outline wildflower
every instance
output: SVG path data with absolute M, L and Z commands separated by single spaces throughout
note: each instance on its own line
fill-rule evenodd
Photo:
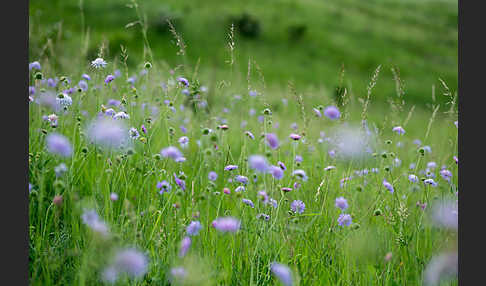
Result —
M 272 262 L 270 267 L 272 272 L 279 280 L 283 285 L 288 286 L 292 286 L 293 284 L 293 280 L 291 270 L 286 266 L 282 264 L 276 262 Z
M 54 79 L 50 78 L 47 80 L 47 84 L 48 86 L 53 88 L 56 87 L 58 82 L 57 79 Z
M 433 186 L 431 187 L 436 187 L 437 185 L 437 184 L 433 179 L 429 178 L 430 179 L 427 179 L 423 181 L 424 183 L 425 184 Z
M 130 138 L 132 139 L 136 139 L 140 137 L 140 135 L 137 129 L 133 127 L 131 129 L 130 127 L 129 134 Z
M 191 236 L 195 236 L 199 234 L 199 232 L 202 228 L 202 226 L 200 222 L 198 221 L 192 221 L 187 227 L 186 229 L 187 235 Z
M 339 197 L 337 198 L 336 198 L 335 202 L 335 206 L 340 209 L 344 211 L 345 210 L 348 208 L 348 204 L 347 200 L 343 197 Z
M 457 252 L 452 252 L 450 253 L 444 253 L 433 257 L 428 264 L 424 272 L 424 285 L 436 285 L 443 284 L 440 282 L 446 282 L 443 281 L 457 276 L 458 272 L 458 256 Z
M 228 165 L 226 166 L 225 166 L 224 170 L 229 171 L 231 171 L 239 168 L 238 167 L 237 165 Z
M 302 201 L 298 200 L 294 200 L 291 204 L 291 210 L 295 213 L 303 214 L 301 213 L 303 213 L 305 209 L 305 205 Z
M 178 141 L 181 147 L 182 149 L 183 147 L 183 149 L 187 147 L 189 143 L 189 138 L 187 136 L 183 136 L 179 138 Z
M 113 117 L 116 113 L 117 112 L 113 109 L 111 108 L 107 108 L 109 109 L 106 109 L 104 113 L 105 115 Z
M 262 173 L 263 173 L 267 172 L 268 168 L 268 166 L 266 158 L 260 155 L 251 155 L 248 160 L 250 168 L 254 169 Z
M 384 179 L 382 183 L 384 187 L 388 189 L 391 192 L 389 193 L 393 193 L 394 192 L 394 188 L 393 188 L 392 184 L 389 183 L 389 182 Z
M 183 280 L 187 275 L 187 274 L 186 270 L 182 267 L 173 267 L 175 268 L 171 268 L 170 272 L 171 280 L 172 282 L 177 281 Z
M 143 132 L 145 134 L 147 134 L 147 130 L 145 126 L 144 125 L 143 123 L 141 126 L 142 133 Z
M 275 208 L 277 208 L 277 201 L 275 199 L 271 198 L 269 198 L 268 203 L 269 203 Z
M 296 169 L 298 170 L 294 170 L 294 173 L 293 171 L 292 176 L 296 176 L 302 180 L 305 181 L 307 181 L 308 178 L 304 170 L 300 169 Z
M 336 167 L 331 165 L 324 168 L 325 171 L 329 171 L 335 169 Z
M 316 116 L 318 117 L 322 117 L 322 115 L 319 109 L 313 108 L 313 110 Z
M 169 157 L 170 158 L 177 162 L 178 162 L 182 159 L 180 158 L 184 158 L 182 153 L 175 147 L 173 146 L 169 146 L 169 147 L 162 149 L 160 153 L 165 158 Z
M 88 74 L 84 74 L 83 73 L 82 78 L 88 81 L 92 79 L 91 78 Z
M 348 214 L 340 214 L 337 221 L 338 221 L 339 226 L 344 226 L 342 225 L 348 226 L 352 223 L 352 219 L 350 215 Z
M 444 201 L 437 203 L 433 206 L 432 211 L 432 218 L 435 223 L 439 226 L 452 229 L 457 230 L 458 226 L 458 207 L 457 202 L 453 201 Z
M 456 164 L 458 164 L 458 157 L 457 156 L 453 156 L 453 158 Z
M 250 139 L 254 140 L 255 137 L 254 136 L 250 131 L 245 131 L 245 135 L 247 135 Z
M 296 155 L 294 159 L 295 162 L 297 163 L 301 163 L 303 160 L 302 156 L 298 155 Z
M 63 201 L 63 199 L 62 195 L 56 195 L 53 199 L 53 204 L 57 206 L 61 206 Z
M 219 231 L 225 233 L 229 232 L 234 233 L 236 233 L 240 228 L 241 223 L 238 219 L 231 217 L 222 217 L 218 218 L 212 222 L 212 226 L 218 230 Z
M 118 199 L 118 194 L 114 192 L 113 191 L 110 195 L 110 200 L 113 201 L 117 201 Z
M 292 191 L 292 188 L 288 187 L 283 187 L 282 186 L 281 191 L 285 192 L 289 192 Z
M 297 141 L 300 140 L 301 136 L 297 134 L 293 133 L 288 136 L 293 140 Z
M 340 118 L 340 112 L 337 107 L 333 106 L 329 106 L 324 109 L 324 115 L 330 119 L 332 120 L 336 120 L 336 119 Z
M 440 172 L 440 174 L 442 177 L 444 179 L 448 181 L 450 181 L 450 179 L 452 176 L 452 175 L 451 171 L 450 171 L 446 169 L 442 169 Z
M 78 83 L 79 90 L 80 88 L 82 92 L 83 90 L 85 93 L 88 89 L 88 85 L 86 81 L 82 80 L 81 79 Z
M 62 163 L 60 164 L 54 168 L 55 173 L 57 178 L 61 176 L 68 171 L 67 167 L 65 163 Z
M 116 121 L 110 118 L 100 118 L 91 123 L 88 127 L 87 133 L 90 139 L 96 144 L 103 147 L 108 148 L 117 148 L 121 146 L 128 138 L 129 133 L 125 126 L 119 121 Z
M 170 192 L 171 188 L 171 187 L 170 183 L 164 180 L 165 181 L 159 182 L 157 182 L 156 187 L 156 188 L 160 190 L 159 193 L 162 194 L 168 192 Z
M 34 86 L 29 86 L 29 93 L 30 95 L 34 95 L 36 91 L 36 90 Z
M 128 119 L 131 117 L 128 114 L 123 111 L 121 111 L 117 113 L 113 116 L 113 119 Z
M 69 95 L 65 93 L 61 93 L 56 97 L 56 101 L 58 105 L 58 106 L 62 107 L 66 107 L 66 108 L 72 105 L 72 99 Z
M 108 228 L 105 223 L 105 222 L 101 220 L 95 210 L 85 210 L 81 217 L 84 224 L 85 224 L 91 228 L 92 230 L 97 232 L 105 236 L 108 234 Z
M 254 97 L 258 95 L 257 91 L 253 90 L 250 90 L 249 92 L 249 96 Z
M 248 182 L 248 178 L 246 176 L 238 175 L 235 178 L 235 180 L 241 183 L 246 185 Z
M 55 127 L 56 125 L 57 127 L 58 120 L 58 116 L 55 114 L 51 114 L 47 116 L 47 121 L 51 123 L 51 126 Z
M 457 129 L 458 127 L 458 121 L 455 121 L 454 123 L 456 127 Z
M 187 236 L 182 239 L 179 253 L 179 257 L 184 257 L 189 249 L 190 245 L 191 245 L 191 241 L 190 237 Z
M 238 186 L 235 190 L 236 193 L 245 191 L 245 187 L 243 186 Z
M 106 83 L 104 84 L 107 84 L 114 80 L 115 78 L 114 76 L 110 74 L 111 75 L 109 75 L 106 77 L 104 82 Z
M 277 162 L 279 163 L 277 163 L 280 168 L 285 171 L 286 169 L 286 167 L 284 163 L 280 161 Z
M 412 174 L 411 173 L 408 177 L 408 180 L 413 183 L 419 182 L 418 181 L 418 177 L 416 175 Z
M 179 179 L 175 173 L 173 175 L 175 179 L 176 184 L 183 190 L 181 191 L 185 191 L 186 185 L 184 180 Z
M 279 147 L 279 143 L 278 139 L 276 135 L 272 133 L 270 133 L 266 135 L 266 140 L 268 145 L 273 149 L 277 149 Z
M 266 221 L 268 221 L 270 218 L 270 216 L 266 214 L 262 213 L 259 214 L 255 217 L 258 219 L 262 219 Z
M 427 163 L 427 168 L 431 169 L 435 169 L 437 166 L 436 162 L 432 161 Z
M 185 86 L 189 86 L 189 82 L 186 78 L 182 77 L 178 77 L 177 80 L 179 82 Z
M 97 69 L 105 68 L 107 64 L 106 61 L 105 61 L 101 58 L 97 58 L 91 62 L 91 66 Z
M 208 178 L 208 179 L 212 181 L 216 181 L 216 180 L 218 176 L 216 172 L 212 171 L 210 173 L 209 171 Z
M 231 194 L 231 192 L 229 188 L 225 187 L 224 189 L 223 187 L 223 193 L 229 195 Z
M 127 248 L 119 251 L 116 255 L 112 266 L 116 271 L 118 273 L 125 273 L 132 277 L 136 278 L 140 278 L 147 272 L 148 268 L 148 260 L 146 256 L 142 253 L 135 249 L 131 248 Z
M 109 105 L 117 107 L 122 103 L 118 100 L 114 99 L 109 99 L 107 103 L 107 105 Z
M 400 135 L 401 135 L 405 134 L 405 130 L 400 126 L 395 126 L 397 127 L 393 127 L 392 131 L 398 133 Z
M 270 166 L 269 171 L 275 179 L 279 180 L 283 178 L 284 174 L 283 170 L 279 167 L 275 166 Z
M 242 199 L 242 202 L 247 205 L 253 208 L 254 208 L 254 204 L 251 200 L 247 199 Z
M 46 142 L 48 151 L 51 153 L 59 155 L 65 157 L 70 157 L 72 153 L 72 148 L 71 144 L 67 138 L 62 135 L 55 133 L 50 133 L 46 138 Z
M 29 63 L 29 71 L 34 70 L 32 69 L 41 70 L 41 66 L 39 62 L 37 61 L 33 61 L 35 62 Z

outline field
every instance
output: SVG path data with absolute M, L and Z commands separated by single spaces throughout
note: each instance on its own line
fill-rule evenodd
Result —
M 29 101 L 29 279 L 31 285 L 438 285 L 457 285 L 457 182 L 458 178 L 457 129 L 457 1 L 353 1 L 307 1 L 276 1 L 275 11 L 260 1 L 248 1 L 249 9 L 261 22 L 262 31 L 258 38 L 245 38 L 238 29 L 225 24 L 228 15 L 238 15 L 245 10 L 238 0 L 219 7 L 217 1 L 194 2 L 166 1 L 163 10 L 171 15 L 174 27 L 157 26 L 152 14 L 162 13 L 156 1 L 146 1 L 121 9 L 119 1 L 52 1 L 51 6 L 39 1 L 30 2 Z M 275 27 L 298 26 L 305 21 L 307 31 L 299 37 L 298 27 L 291 34 L 299 40 L 288 41 L 289 34 Z M 335 31 L 324 38 L 315 35 L 322 27 Z M 313 57 L 326 58 L 330 60 L 323 65 Z M 272 18 L 272 13 L 292 16 Z M 337 18 L 348 25 L 338 26 Z

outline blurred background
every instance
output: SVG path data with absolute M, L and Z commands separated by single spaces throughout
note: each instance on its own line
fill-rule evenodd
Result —
M 451 90 L 457 90 L 458 48 L 458 32 L 457 25 L 458 5 L 457 0 L 262 0 L 189 1 L 173 0 L 138 0 L 138 11 L 147 24 L 147 35 L 154 61 L 161 61 L 172 67 L 181 63 L 181 57 L 177 55 L 178 48 L 167 24 L 169 19 L 186 44 L 186 61 L 194 65 L 199 61 L 200 71 L 208 80 L 228 73 L 228 60 L 230 56 L 228 45 L 230 27 L 233 22 L 235 31 L 234 70 L 245 81 L 249 59 L 257 64 L 263 73 L 266 85 L 277 90 L 286 90 L 288 81 L 292 79 L 297 87 L 332 92 L 342 85 L 361 96 L 366 94 L 366 90 L 375 69 L 382 64 L 378 85 L 380 91 L 373 94 L 374 100 L 384 102 L 397 92 L 392 67 L 398 72 L 404 86 L 407 103 L 424 106 L 431 101 L 432 90 L 437 88 L 437 102 L 445 102 L 447 98 L 439 96 L 441 84 L 439 78 L 443 79 Z M 104 57 L 109 61 L 120 57 L 120 44 L 128 49 L 128 66 L 139 68 L 148 57 L 144 52 L 144 39 L 141 25 L 135 24 L 139 18 L 131 0 L 29 0 L 29 62 L 48 57 L 51 64 L 63 68 L 75 64 L 86 65 L 96 58 L 101 44 L 107 48 Z M 82 54 L 86 63 L 74 63 L 66 59 L 77 57 Z M 341 80 L 343 66 L 345 71 L 345 81 Z

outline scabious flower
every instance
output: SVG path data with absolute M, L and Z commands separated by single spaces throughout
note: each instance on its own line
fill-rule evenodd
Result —
M 302 213 L 304 212 L 305 208 L 305 204 L 300 200 L 294 200 L 291 204 L 291 210 L 295 213 L 303 214 Z
M 340 112 L 337 107 L 333 106 L 329 106 L 324 109 L 324 115 L 330 119 L 332 120 L 336 120 L 336 119 L 340 118 Z
M 427 168 L 431 169 L 435 169 L 437 166 L 436 162 L 432 161 L 427 163 Z
M 183 155 L 177 148 L 173 146 L 170 146 L 161 150 L 161 155 L 165 158 L 170 158 L 177 162 L 179 162 L 183 159 L 185 159 L 183 156 Z
M 156 187 L 156 188 L 160 190 L 159 193 L 162 194 L 168 192 L 170 192 L 171 188 L 171 187 L 170 183 L 164 180 L 161 182 L 157 182 Z
M 352 219 L 350 215 L 348 214 L 340 214 L 340 215 L 337 220 L 339 225 L 340 226 L 344 226 L 342 225 L 348 226 L 352 223 Z
M 388 189 L 391 192 L 389 193 L 393 193 L 394 191 L 394 187 L 393 189 L 392 183 L 391 185 L 388 181 L 387 182 L 385 178 L 382 183 L 384 187 Z
M 234 190 L 236 193 L 245 191 L 245 187 L 243 186 L 239 186 Z
M 81 217 L 84 224 L 85 224 L 90 227 L 93 231 L 97 232 L 104 236 L 108 235 L 108 228 L 104 221 L 100 219 L 98 215 L 95 210 L 85 210 Z
M 277 206 L 278 204 L 276 200 L 272 198 L 269 198 L 268 202 L 272 207 L 277 208 Z
M 288 286 L 292 286 L 293 284 L 292 272 L 291 272 L 290 268 L 282 264 L 276 262 L 272 262 L 270 267 L 272 272 L 279 280 L 283 285 Z
M 182 267 L 173 267 L 175 268 L 171 268 L 170 273 L 171 278 L 170 279 L 172 283 L 176 281 L 181 281 L 186 278 L 187 274 L 187 271 Z
M 451 171 L 450 171 L 446 169 L 442 169 L 440 172 L 440 174 L 442 177 L 444 179 L 448 181 L 450 181 L 450 179 L 452 176 L 452 175 Z
M 244 199 L 243 197 L 242 201 L 243 203 L 253 208 L 254 208 L 254 203 L 249 199 Z
M 248 160 L 250 168 L 254 169 L 262 173 L 263 173 L 267 172 L 268 168 L 268 164 L 266 159 L 264 156 L 258 155 L 251 155 Z
M 293 171 L 292 176 L 297 176 L 295 177 L 299 178 L 304 181 L 307 181 L 308 178 L 304 170 L 300 169 L 296 169 L 298 170 L 294 170 L 294 173 Z
M 47 120 L 51 125 L 52 126 L 54 127 L 58 125 L 58 116 L 55 114 L 51 114 L 47 116 Z
M 458 164 L 458 157 L 457 156 L 453 156 L 453 158 L 456 164 Z
M 91 80 L 91 77 L 87 74 L 83 74 L 82 77 L 84 79 L 87 81 Z
M 91 62 L 91 66 L 97 69 L 105 68 L 107 64 L 107 62 L 101 58 L 97 58 Z
M 183 136 L 179 138 L 178 141 L 181 147 L 182 149 L 183 147 L 183 149 L 187 147 L 189 143 L 189 138 L 187 136 Z
M 130 118 L 129 114 L 128 114 L 123 111 L 121 111 L 117 113 L 113 116 L 113 119 L 128 119 Z
M 56 98 L 57 105 L 60 107 L 66 108 L 72 105 L 72 98 L 66 93 L 60 93 Z
M 209 171 L 208 178 L 208 179 L 212 181 L 216 181 L 216 180 L 218 176 L 216 172 L 212 171 L 210 173 Z
M 245 131 L 245 135 L 247 135 L 250 139 L 254 140 L 255 138 L 253 134 L 249 131 Z
M 258 93 L 256 92 L 258 91 L 252 90 L 249 91 L 249 96 L 253 97 L 257 96 Z
M 451 252 L 449 253 L 443 253 L 433 257 L 428 264 L 424 272 L 423 281 L 425 285 L 436 285 L 443 284 L 440 282 L 447 282 L 444 280 L 450 279 L 457 276 L 458 272 L 458 256 L 457 252 Z
M 221 232 L 226 233 L 230 232 L 231 233 L 236 233 L 240 228 L 241 223 L 238 219 L 231 217 L 221 217 L 219 218 L 218 218 L 212 222 L 212 226 Z
M 277 163 L 280 168 L 285 171 L 286 169 L 286 167 L 284 163 L 280 161 L 277 162 L 279 163 Z
M 228 165 L 226 166 L 225 166 L 224 170 L 229 171 L 231 171 L 239 168 L 238 167 L 237 165 Z
M 269 134 L 266 134 L 266 139 L 268 146 L 272 148 L 273 149 L 277 149 L 279 146 L 279 142 L 278 138 L 275 134 L 271 133 L 267 133 Z
M 337 198 L 336 198 L 335 202 L 335 206 L 340 209 L 344 211 L 345 210 L 348 208 L 348 204 L 347 200 L 343 197 L 339 197 Z
M 315 108 L 313 108 L 313 110 L 316 116 L 318 117 L 322 117 L 322 115 L 319 109 Z
M 200 222 L 198 221 L 193 221 L 187 226 L 186 231 L 187 235 L 191 236 L 195 236 L 199 234 L 199 233 L 202 228 L 202 226 Z
M 60 164 L 54 168 L 54 169 L 56 176 L 56 177 L 60 177 L 61 176 L 68 171 L 68 169 L 65 163 L 62 163 Z
M 266 221 L 268 221 L 270 218 L 270 216 L 266 214 L 262 213 L 259 214 L 255 217 L 258 219 L 262 219 Z
M 71 144 L 68 139 L 64 136 L 56 133 L 51 133 L 46 137 L 46 141 L 47 149 L 50 153 L 56 154 L 65 157 L 70 157 L 72 154 L 72 148 Z
M 418 177 L 416 175 L 412 174 L 411 173 L 408 177 L 408 180 L 413 183 L 419 182 L 418 181 Z
M 86 81 L 85 80 L 81 80 L 78 82 L 78 86 L 81 90 L 82 91 L 86 92 L 88 89 L 88 85 Z
M 113 81 L 115 78 L 114 76 L 110 74 L 111 75 L 109 75 L 106 77 L 104 82 L 106 83 L 104 84 L 107 84 Z
M 179 77 L 178 76 L 177 81 L 187 87 L 188 85 L 189 87 L 189 82 L 186 78 L 182 77 Z
M 458 226 L 458 206 L 457 201 L 442 201 L 435 204 L 432 208 L 432 219 L 438 226 L 452 229 L 457 230 Z
M 297 141 L 300 140 L 301 136 L 297 134 L 293 133 L 288 136 L 293 140 Z
M 32 69 L 41 70 L 41 66 L 39 62 L 37 61 L 33 61 L 35 62 L 29 63 L 29 71 L 34 70 Z
M 137 129 L 133 127 L 131 129 L 130 127 L 129 134 L 130 138 L 132 139 L 136 139 L 140 137 L 140 135 Z
M 137 250 L 133 248 L 126 248 L 128 249 L 123 249 L 118 252 L 115 257 L 113 262 L 112 267 L 117 273 L 122 274 L 126 274 L 134 278 L 141 278 L 147 272 L 148 268 L 148 258 L 144 254 Z
M 248 182 L 248 178 L 246 176 L 238 175 L 235 178 L 236 182 L 237 180 L 238 182 L 246 185 Z
M 186 185 L 185 181 L 178 178 L 176 174 L 174 173 L 173 175 L 175 179 L 176 184 L 180 187 L 182 191 L 185 191 Z
M 184 257 L 189 249 L 191 244 L 191 240 L 190 237 L 187 236 L 182 239 L 179 253 L 179 257 Z
M 437 185 L 437 184 L 432 178 L 428 178 L 430 179 L 427 179 L 423 181 L 424 183 L 425 184 L 433 186 L 431 187 L 436 187 Z
M 121 147 L 123 143 L 127 141 L 129 133 L 127 129 L 123 123 L 119 121 L 114 120 L 110 118 L 99 118 L 91 123 L 88 127 L 87 132 L 88 136 L 92 142 L 102 147 L 109 148 L 116 148 Z
M 269 171 L 275 179 L 279 180 L 283 178 L 284 174 L 284 172 L 280 167 L 271 165 L 273 166 L 270 166 Z
M 397 134 L 401 135 L 405 134 L 405 130 L 400 126 L 395 126 L 397 127 L 393 127 L 392 131 L 397 133 Z

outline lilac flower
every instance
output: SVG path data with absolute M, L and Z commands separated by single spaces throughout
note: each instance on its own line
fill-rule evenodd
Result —
M 82 77 L 84 79 L 87 81 L 91 80 L 91 77 L 87 74 L 83 74 Z
M 248 178 L 246 176 L 238 175 L 235 178 L 235 180 L 241 183 L 246 185 L 248 182 Z
M 130 127 L 129 134 L 130 138 L 132 139 L 136 139 L 140 137 L 140 135 L 137 129 L 133 127 L 131 129 Z
M 51 114 L 47 116 L 47 121 L 52 124 L 50 125 L 54 127 L 57 126 L 58 122 L 58 116 L 55 114 Z
M 313 108 L 313 110 L 316 116 L 318 117 L 322 117 L 322 115 L 319 109 Z
M 57 177 L 61 177 L 62 175 L 68 171 L 68 169 L 65 163 L 62 163 L 60 164 L 54 168 L 54 169 L 56 176 Z
M 228 165 L 226 166 L 225 166 L 224 170 L 229 171 L 231 171 L 239 168 L 238 167 L 237 165 Z
M 449 253 L 443 253 L 433 257 L 429 262 L 424 272 L 424 276 L 423 277 L 424 281 L 424 285 L 442 285 L 446 280 L 457 276 L 458 272 L 458 252 L 451 252 Z
M 295 190 L 298 190 L 301 186 L 302 185 L 298 182 L 294 182 L 293 187 Z
M 249 115 L 252 116 L 256 114 L 256 110 L 252 108 L 249 110 Z
M 183 149 L 187 147 L 189 143 L 189 138 L 187 136 L 183 136 L 179 138 L 178 141 L 181 147 L 182 149 L 183 147 Z
M 294 161 L 297 163 L 301 163 L 303 160 L 302 156 L 298 155 L 296 155 Z
M 452 176 L 452 175 L 451 171 L 450 171 L 446 169 L 442 169 L 440 172 L 440 174 L 442 177 L 444 179 L 448 181 L 450 181 L 450 179 Z
M 288 187 L 283 187 L 282 186 L 281 191 L 285 192 L 289 192 L 292 191 L 292 188 Z
M 87 133 L 92 142 L 100 146 L 108 148 L 117 148 L 121 146 L 128 138 L 128 131 L 124 125 L 119 121 L 112 120 L 111 118 L 101 118 L 94 121 L 88 126 Z
M 143 132 L 145 134 L 147 134 L 147 130 L 145 126 L 144 125 L 143 123 L 141 126 L 142 133 Z
M 189 249 L 190 245 L 191 245 L 191 241 L 190 237 L 187 236 L 182 239 L 179 253 L 179 257 L 184 257 Z
M 107 76 L 104 81 L 105 83 L 106 84 L 107 84 L 113 81 L 115 78 L 114 76 L 110 74 L 110 75 Z
M 47 84 L 48 86 L 53 88 L 56 87 L 58 82 L 57 79 L 54 79 L 50 78 L 47 80 Z
M 266 221 L 268 221 L 270 218 L 270 216 L 266 214 L 262 213 L 259 214 L 255 217 L 258 219 L 262 219 Z
M 340 112 L 337 107 L 333 106 L 329 106 L 324 109 L 324 115 L 330 119 L 332 120 L 336 120 L 336 119 L 340 118 Z
M 123 111 L 121 111 L 117 113 L 113 116 L 113 119 L 128 119 L 131 117 L 128 114 Z
M 286 169 L 286 167 L 284 163 L 280 161 L 277 162 L 279 163 L 277 163 L 280 168 L 285 171 Z
M 110 200 L 113 201 L 117 201 L 118 199 L 118 194 L 114 192 L 113 191 L 110 195 Z
M 48 151 L 51 153 L 59 155 L 65 157 L 70 157 L 72 154 L 72 148 L 71 144 L 68 139 L 64 136 L 56 133 L 50 133 L 46 138 L 46 142 Z
M 116 113 L 117 112 L 113 109 L 111 108 L 107 108 L 109 109 L 106 109 L 104 114 L 108 116 L 113 117 Z
M 270 204 L 275 208 L 277 208 L 277 201 L 275 199 L 271 198 L 270 197 L 268 203 Z
M 244 199 L 243 197 L 242 201 L 243 203 L 251 207 L 252 208 L 254 208 L 254 204 L 251 200 L 247 199 Z
M 305 181 L 307 181 L 308 178 L 304 170 L 300 169 L 296 169 L 298 170 L 294 170 L 294 173 L 293 171 L 292 176 L 296 176 L 302 180 Z
M 105 61 L 101 58 L 97 58 L 91 62 L 91 66 L 97 69 L 105 68 L 107 64 L 106 61 Z
M 303 214 L 302 213 L 304 212 L 305 208 L 305 204 L 300 200 L 294 200 L 291 204 L 291 210 L 295 213 Z
M 78 86 L 82 91 L 86 92 L 88 89 L 88 85 L 86 81 L 85 80 L 81 80 L 78 82 Z
M 389 193 L 394 193 L 394 189 L 392 185 L 393 184 L 391 184 L 384 179 L 382 183 L 384 187 L 388 189 L 391 192 Z
M 300 140 L 301 136 L 297 134 L 293 133 L 288 136 L 293 140 L 297 141 Z
M 268 165 L 267 161 L 265 157 L 260 155 L 251 155 L 248 160 L 250 168 L 254 169 L 262 173 L 266 173 L 268 169 Z
M 428 178 L 430 179 L 427 179 L 423 181 L 424 183 L 425 184 L 433 186 L 431 187 L 436 187 L 437 185 L 437 184 L 432 178 Z
M 340 214 L 337 221 L 338 221 L 339 226 L 344 226 L 342 225 L 348 226 L 352 223 L 352 219 L 350 215 L 348 214 Z
M 351 180 L 351 178 L 349 177 L 345 177 L 341 179 L 340 182 L 340 186 L 342 189 L 345 185 L 346 187 L 347 182 Z
M 250 139 L 254 140 L 255 137 L 254 136 L 250 131 L 245 131 L 245 133 Z
M 458 206 L 456 201 L 444 201 L 437 203 L 433 206 L 432 211 L 432 218 L 435 223 L 439 226 L 453 229 L 457 231 L 458 225 Z
M 335 169 L 336 167 L 331 165 L 324 168 L 325 171 L 329 171 Z
M 284 174 L 283 170 L 279 167 L 275 166 L 271 165 L 273 166 L 270 166 L 269 171 L 275 179 L 279 180 L 283 178 Z
M 107 101 L 107 105 L 109 105 L 117 107 L 122 103 L 118 100 L 114 99 L 110 99 Z
M 231 217 L 222 217 L 218 218 L 212 222 L 212 226 L 218 230 L 219 231 L 225 233 L 229 232 L 234 233 L 236 233 L 240 228 L 241 223 L 238 219 Z
M 339 197 L 337 198 L 336 198 L 335 202 L 335 206 L 340 209 L 344 211 L 345 210 L 348 208 L 348 204 L 347 200 L 343 197 Z
M 177 80 L 177 81 L 181 83 L 185 86 L 189 86 L 189 82 L 186 78 L 182 77 L 178 77 Z
M 69 95 L 65 93 L 60 93 L 56 98 L 56 102 L 59 107 L 67 108 L 68 107 L 72 105 L 72 99 Z
M 282 264 L 276 262 L 272 262 L 270 267 L 272 272 L 279 280 L 283 285 L 288 286 L 292 286 L 293 284 L 292 272 L 291 271 L 288 267 Z
M 95 210 L 85 210 L 81 217 L 83 223 L 90 227 L 93 231 L 97 232 L 104 236 L 108 236 L 108 228 L 103 220 L 101 220 Z
M 256 92 L 258 91 L 252 90 L 249 91 L 249 96 L 253 97 L 257 96 L 258 93 Z
M 412 174 L 411 173 L 408 177 L 408 180 L 413 183 L 419 182 L 418 181 L 418 177 L 416 175 Z
M 216 180 L 218 176 L 216 172 L 212 171 L 210 173 L 209 171 L 208 178 L 211 182 L 212 181 L 216 181 Z
M 170 273 L 171 279 L 171 283 L 175 282 L 176 281 L 182 281 L 187 275 L 185 268 L 181 267 L 173 267 L 175 268 L 171 268 Z
M 268 203 L 268 198 L 269 200 L 267 193 L 264 191 L 259 191 L 257 195 L 262 201 L 264 204 Z
M 128 248 L 120 251 L 116 254 L 113 265 L 114 269 L 119 273 L 125 273 L 132 277 L 136 278 L 140 278 L 147 272 L 148 268 L 148 258 L 144 254 L 137 250 L 133 248 Z
M 279 141 L 276 135 L 272 133 L 270 133 L 266 135 L 266 140 L 268 145 L 273 149 L 277 149 L 279 146 Z
M 178 178 L 176 174 L 175 173 L 173 174 L 175 179 L 176 184 L 180 187 L 182 191 L 185 191 L 186 185 L 185 181 Z
M 170 158 L 177 162 L 180 162 L 182 157 L 183 158 L 184 158 L 182 153 L 175 147 L 174 146 L 170 146 L 161 150 L 161 155 L 165 158 L 169 157 Z
M 37 61 L 33 61 L 35 62 L 29 63 L 29 71 L 33 70 L 34 69 L 41 70 L 41 66 L 39 62 Z
M 191 236 L 195 236 L 199 234 L 199 232 L 202 228 L 202 226 L 200 222 L 198 221 L 192 221 L 187 227 L 186 229 L 187 235 Z
M 245 187 L 243 186 L 239 186 L 234 190 L 236 193 L 245 191 Z
M 29 93 L 30 95 L 34 95 L 36 91 L 34 86 L 29 86 Z
M 393 127 L 392 130 L 394 132 L 399 133 L 397 134 L 401 135 L 405 134 L 405 130 L 400 126 L 395 126 L 397 127 Z
M 171 187 L 170 183 L 164 180 L 165 181 L 159 182 L 157 182 L 156 187 L 156 188 L 160 190 L 159 193 L 162 194 L 168 192 L 170 192 L 171 188 Z
M 427 168 L 431 169 L 435 169 L 437 166 L 436 162 L 432 161 L 427 163 Z

